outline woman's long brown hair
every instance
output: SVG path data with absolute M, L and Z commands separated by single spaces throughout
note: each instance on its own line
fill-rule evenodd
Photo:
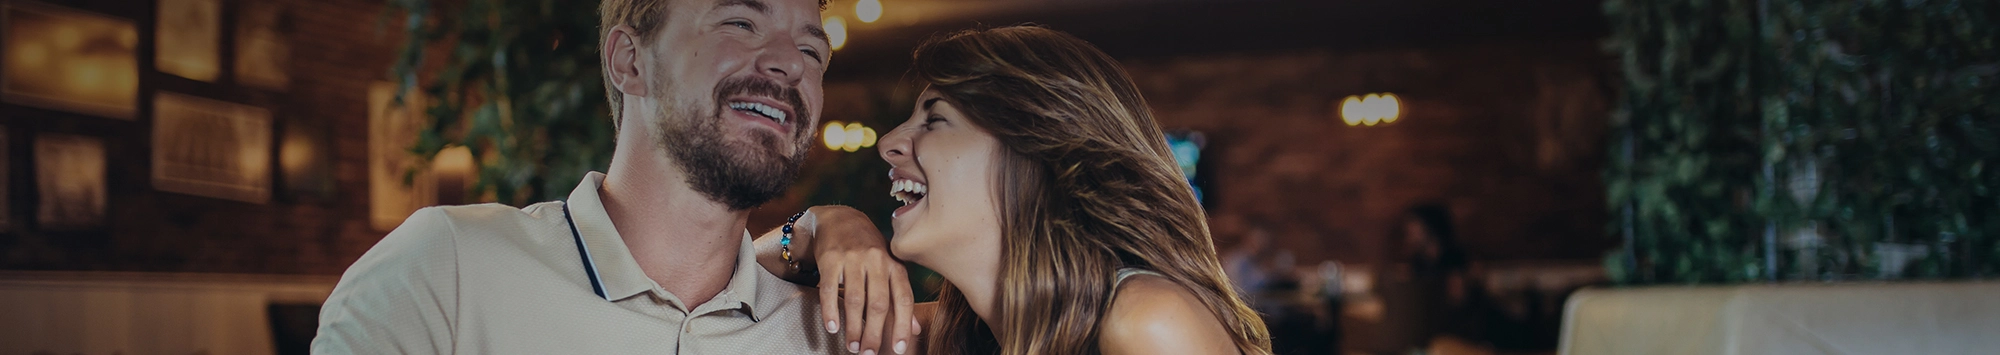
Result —
M 1002 233 L 1002 255 L 995 309 L 997 324 L 984 324 L 956 287 L 945 285 L 926 343 L 928 354 L 1099 354 L 1099 326 L 1109 312 L 1115 272 L 1124 266 L 1153 270 L 1192 292 L 1227 329 L 1238 349 L 1247 354 L 1269 354 L 1270 345 L 1266 326 L 1230 287 L 1216 256 L 1203 211 L 1175 163 L 1161 131 L 1132 80 L 1114 60 L 1084 40 L 1032 24 L 963 32 L 932 38 L 914 52 L 913 73 L 1004 146 L 998 162 Z

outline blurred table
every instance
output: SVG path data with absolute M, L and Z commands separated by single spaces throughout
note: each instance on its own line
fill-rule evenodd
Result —
M 313 276 L 75 272 L 0 272 L 0 354 L 271 354 L 276 349 L 268 309 L 275 304 L 321 304 L 338 278 Z
M 2000 354 L 2000 282 L 1963 282 L 1959 283 L 1856 283 L 1757 285 L 1718 287 L 1658 287 L 1623 289 L 1587 289 L 1572 296 L 1566 308 L 1559 352 L 1566 355 L 1627 354 Z

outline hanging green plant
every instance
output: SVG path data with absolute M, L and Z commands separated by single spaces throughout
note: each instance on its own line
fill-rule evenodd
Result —
M 1951 1 L 1611 0 L 1604 7 L 1615 28 L 1607 47 L 1622 58 L 1626 96 L 1613 120 L 1611 163 L 1606 173 L 1615 231 L 1627 243 L 1606 262 L 1621 283 L 1702 283 L 1762 280 L 1803 280 L 1983 277 L 2000 273 L 2000 199 L 1993 194 L 2000 178 L 1984 170 L 2000 160 L 2000 105 L 1993 80 L 2000 79 L 2000 3 Z
M 470 147 L 478 168 L 471 196 L 487 196 L 499 202 L 518 205 L 563 198 L 587 172 L 608 167 L 615 135 L 608 111 L 597 52 L 597 0 L 471 0 L 443 2 L 424 0 L 391 0 L 391 10 L 400 11 L 402 28 L 407 39 L 391 73 L 403 88 L 424 94 L 428 106 L 424 112 L 431 124 L 423 130 L 411 153 L 427 159 L 450 145 Z

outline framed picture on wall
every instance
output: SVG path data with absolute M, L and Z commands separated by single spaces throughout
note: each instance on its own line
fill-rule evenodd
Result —
M 272 141 L 273 131 L 269 111 L 256 107 L 172 93 L 162 92 L 154 100 L 155 119 L 153 135 L 152 174 L 154 186 L 157 190 L 262 204 L 270 199 L 272 182 L 271 173 Z
M 107 199 L 106 150 L 103 142 L 98 138 L 63 134 L 40 134 L 35 138 L 33 150 L 36 183 L 39 199 L 36 219 L 40 229 L 51 231 L 83 231 L 101 229 L 105 224 Z
M 241 4 L 236 30 L 235 59 L 234 71 L 237 81 L 243 85 L 271 90 L 284 90 L 289 83 L 288 69 L 290 49 L 284 26 L 286 13 L 283 1 L 246 1 Z
M 220 73 L 220 30 L 221 8 L 220 0 L 159 0 L 156 33 L 156 46 L 155 67 L 161 72 L 204 82 L 215 82 Z
M 437 200 L 436 183 L 428 172 L 413 168 L 419 163 L 417 157 L 408 150 L 416 141 L 424 123 L 417 108 L 422 106 L 422 99 L 413 94 L 400 103 L 396 99 L 397 86 L 389 82 L 376 82 L 369 87 L 368 156 L 371 225 L 375 230 L 386 231 L 393 230 L 418 209 L 435 204 Z
M 67 8 L 24 1 L 11 1 L 0 5 L 0 37 L 0 51 L 4 51 L 0 65 L 0 89 L 9 103 L 122 119 L 135 118 L 139 78 L 136 51 L 139 42 L 136 26 L 128 20 Z

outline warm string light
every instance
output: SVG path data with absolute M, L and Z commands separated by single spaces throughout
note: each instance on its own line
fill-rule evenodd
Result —
M 823 28 L 826 32 L 833 51 L 843 48 L 848 38 L 848 25 L 842 16 L 830 16 L 823 19 Z M 880 0 L 860 0 L 854 4 L 853 13 L 856 19 L 863 23 L 873 23 L 881 19 L 884 13 L 884 7 Z
M 861 0 L 855 4 L 855 12 L 857 19 L 864 23 L 872 23 L 880 19 L 883 13 L 883 4 L 878 0 Z
M 827 124 L 822 132 L 823 141 L 827 148 L 831 150 L 850 152 L 854 152 L 861 148 L 873 147 L 879 138 L 878 134 L 874 129 L 864 126 L 859 123 L 843 123 L 839 121 L 832 121 Z
M 845 21 L 841 16 L 833 16 L 823 19 L 823 28 L 827 35 L 832 49 L 837 50 L 841 49 L 847 41 L 847 33 Z
M 1401 103 L 1397 96 L 1391 93 L 1371 93 L 1364 96 L 1347 96 L 1340 105 L 1340 115 L 1344 122 L 1350 126 L 1364 125 L 1371 126 L 1395 122 L 1400 117 Z
M 440 203 L 449 204 L 461 204 L 473 202 L 467 196 L 472 185 L 478 181 L 478 166 L 469 147 L 463 146 L 452 146 L 440 150 L 432 159 L 432 170 L 437 182 L 437 199 Z

